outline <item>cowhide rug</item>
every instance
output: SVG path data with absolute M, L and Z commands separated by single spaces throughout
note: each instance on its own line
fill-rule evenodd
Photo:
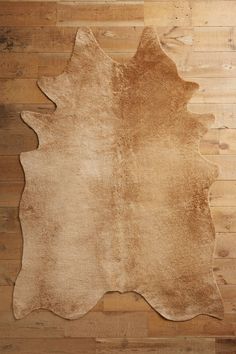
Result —
M 141 294 L 152 307 L 168 320 L 187 320 L 199 314 L 206 314 L 220 318 L 224 315 L 222 301 L 213 276 L 212 257 L 215 239 L 214 229 L 208 203 L 208 189 L 217 176 L 217 167 L 200 155 L 198 146 L 211 116 L 194 114 L 187 111 L 186 104 L 199 85 L 181 79 L 173 62 L 162 50 L 154 27 L 143 28 L 136 54 L 125 64 L 118 63 L 106 54 L 96 40 L 91 30 L 86 27 L 79 27 L 72 57 L 65 71 L 57 77 L 42 77 L 38 83 L 40 88 L 58 106 L 53 114 L 22 112 L 22 118 L 38 133 L 39 145 L 37 150 L 22 153 L 20 157 L 25 173 L 26 183 L 20 206 L 20 217 L 24 240 L 22 268 L 16 282 L 14 294 L 14 311 L 16 318 L 21 318 L 34 309 L 43 308 L 48 309 L 65 318 L 74 319 L 83 315 L 91 309 L 105 293 L 111 291 L 128 292 L 133 291 Z

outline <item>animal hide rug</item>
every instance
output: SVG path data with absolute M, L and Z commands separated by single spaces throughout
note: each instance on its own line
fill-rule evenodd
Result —
M 22 118 L 38 133 L 39 145 L 36 150 L 22 153 L 20 157 L 25 174 L 26 182 L 20 205 L 20 217 L 24 241 L 22 268 L 17 279 L 14 294 L 14 311 L 16 318 L 21 318 L 34 309 L 43 308 L 48 309 L 67 319 L 75 319 L 87 313 L 107 291 L 136 292 L 142 295 L 151 306 L 168 320 L 186 320 L 202 313 L 221 318 L 223 314 L 222 300 L 213 276 L 212 259 L 215 235 L 208 202 L 208 189 L 217 176 L 217 167 L 201 156 L 199 152 L 199 141 L 207 130 L 206 126 L 212 116 L 195 114 L 187 111 L 187 103 L 199 85 L 180 79 L 174 63 L 161 49 L 155 28 L 151 26 L 144 27 L 136 53 L 126 64 L 118 63 L 103 51 L 90 28 L 85 26 L 78 29 L 74 49 L 70 62 L 62 74 L 56 77 L 43 77 L 38 82 L 39 87 L 58 106 L 53 114 L 22 112 Z

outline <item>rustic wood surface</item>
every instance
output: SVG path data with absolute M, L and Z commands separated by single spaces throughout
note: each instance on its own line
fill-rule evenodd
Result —
M 195 0 L 95 1 L 91 0 L 83 1 L 17 1 L 0 1 L 0 280 L 0 353 L 25 354 L 47 354 L 51 353 L 72 354 L 102 354 L 135 353 L 139 354 L 176 353 L 236 353 L 236 15 L 236 0 Z M 124 62 L 134 55 L 143 25 L 156 25 L 164 51 L 176 62 L 181 77 L 200 83 L 200 88 L 189 104 L 190 111 L 202 113 L 213 113 L 216 119 L 210 130 L 203 138 L 199 148 L 206 158 L 220 166 L 219 178 L 211 187 L 209 199 L 217 235 L 214 257 L 214 273 L 224 301 L 225 317 L 222 321 L 206 316 L 199 316 L 190 321 L 182 322 L 167 321 L 153 311 L 141 296 L 134 293 L 120 294 L 116 293 L 106 294 L 89 314 L 79 320 L 69 321 L 45 311 L 35 311 L 24 319 L 16 322 L 12 313 L 12 295 L 14 282 L 21 266 L 22 238 L 18 215 L 18 204 L 24 184 L 24 176 L 18 157 L 20 152 L 36 149 L 38 136 L 20 120 L 19 111 L 26 110 L 52 112 L 55 106 L 39 90 L 36 83 L 37 78 L 43 75 L 58 75 L 63 71 L 71 53 L 76 30 L 79 25 L 92 26 L 97 39 L 106 52 L 115 59 Z

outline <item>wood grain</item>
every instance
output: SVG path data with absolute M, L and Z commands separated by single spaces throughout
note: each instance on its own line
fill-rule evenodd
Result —
M 236 273 L 236 204 L 235 191 L 236 171 L 236 33 L 235 0 L 197 0 L 121 1 L 111 0 L 99 3 L 93 0 L 81 1 L 16 1 L 0 1 L 0 182 L 0 339 L 0 352 L 21 354 L 72 353 L 94 354 L 147 353 L 235 353 L 236 319 Z M 13 284 L 20 267 L 22 240 L 17 207 L 24 179 L 18 156 L 20 152 L 37 148 L 37 136 L 20 118 L 20 111 L 25 110 L 52 112 L 55 106 L 41 93 L 36 84 L 36 79 L 43 75 L 57 75 L 62 72 L 71 54 L 77 27 L 84 24 L 92 26 L 95 35 L 100 44 L 114 59 L 125 62 L 135 53 L 143 24 L 152 24 L 156 26 L 164 50 L 175 62 L 182 77 L 200 83 L 200 89 L 188 106 L 191 111 L 198 113 L 213 113 L 216 119 L 210 130 L 201 140 L 200 149 L 207 159 L 220 166 L 218 181 L 211 188 L 211 211 L 217 233 L 214 264 L 215 274 L 224 303 L 226 313 L 223 322 L 203 315 L 187 322 L 175 323 L 165 320 L 155 313 L 139 295 L 132 293 L 123 294 L 111 293 L 104 296 L 87 318 L 69 323 L 50 313 L 43 311 L 37 311 L 21 321 L 16 321 L 11 313 Z
M 1 26 L 21 26 L 30 25 L 34 26 L 49 25 L 55 25 L 57 16 L 56 17 L 57 3 L 55 2 L 35 2 L 33 3 L 25 1 L 20 2 L 16 2 L 2 1 L 0 4 L 0 20 Z

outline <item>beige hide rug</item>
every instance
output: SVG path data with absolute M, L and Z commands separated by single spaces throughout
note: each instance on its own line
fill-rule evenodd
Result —
M 87 313 L 105 293 L 110 291 L 127 292 L 133 291 L 142 295 L 151 306 L 165 318 L 173 320 L 187 320 L 199 314 L 206 314 L 221 318 L 223 314 L 222 300 L 213 276 L 212 257 L 215 239 L 214 229 L 208 203 L 208 189 L 218 175 L 217 167 L 201 156 L 199 152 L 199 142 L 212 115 L 199 115 L 187 112 L 186 105 L 198 85 L 181 79 L 173 62 L 162 50 L 154 27 L 144 27 L 135 55 L 125 64 L 118 63 L 105 53 L 88 27 L 79 27 L 71 60 L 63 73 L 56 77 L 43 77 L 38 82 L 40 88 L 57 106 L 56 111 L 50 115 L 23 111 L 22 118 L 38 133 L 39 145 L 38 150 L 22 153 L 20 157 L 27 180 L 20 205 L 20 217 L 24 241 L 22 268 L 17 279 L 14 292 L 14 311 L 16 318 L 21 318 L 34 309 L 44 308 L 68 319 L 75 319 Z

